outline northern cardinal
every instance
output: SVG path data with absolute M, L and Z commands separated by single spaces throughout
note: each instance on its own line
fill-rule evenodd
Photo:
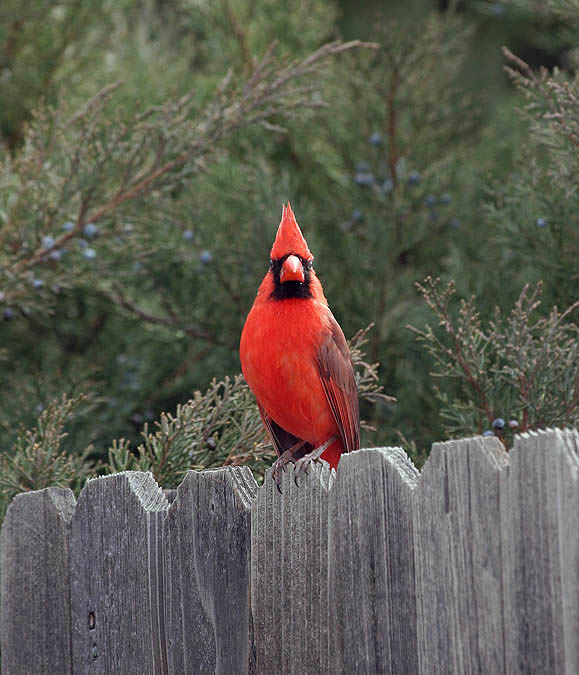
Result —
M 289 204 L 282 207 L 282 217 L 270 255 L 270 264 L 245 323 L 241 336 L 240 355 L 243 374 L 257 401 L 262 420 L 279 457 L 273 468 L 272 475 L 279 487 L 281 472 L 290 461 L 296 464 L 294 476 L 306 470 L 310 462 L 321 458 L 337 469 L 341 454 L 359 448 L 359 408 L 356 382 L 348 346 L 343 333 L 329 308 L 320 283 L 313 268 L 313 258 Z

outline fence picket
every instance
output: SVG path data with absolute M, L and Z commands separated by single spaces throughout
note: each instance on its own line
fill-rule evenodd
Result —
M 417 673 L 416 612 L 413 547 L 412 496 L 418 473 L 400 448 L 381 448 L 352 453 L 343 457 L 337 479 L 330 493 L 329 539 L 330 581 L 330 615 L 329 620 L 331 655 L 329 673 L 383 673 Z
M 70 521 L 75 507 L 74 495 L 70 489 L 48 488 L 43 490 L 18 494 L 9 506 L 2 528 L 0 540 L 0 567 L 1 573 L 0 598 L 0 627 L 2 670 L 3 675 L 20 675 L 24 673 L 69 673 L 71 668 L 70 649 L 69 552 Z
M 435 444 L 415 491 L 414 510 L 418 639 L 421 673 L 459 672 L 464 673 L 503 672 L 504 656 L 502 590 L 502 561 L 500 523 L 500 475 L 507 462 L 507 455 L 497 438 L 476 438 Z
M 167 543 L 167 606 L 166 610 L 167 624 L 169 671 L 175 673 L 232 675 L 250 672 L 253 657 L 250 650 L 251 622 L 249 587 L 250 547 L 250 509 L 257 487 L 251 471 L 245 467 L 230 467 L 202 472 L 190 471 L 178 489 L 165 521 L 165 539 Z
M 251 582 L 257 672 L 296 675 L 303 673 L 328 673 L 328 586 L 327 525 L 329 471 L 325 465 L 311 466 L 308 475 L 300 478 L 299 486 L 295 485 L 293 467 L 289 466 L 282 476 L 280 494 L 269 471 L 252 507 L 252 559 Z
M 163 548 L 161 520 L 168 507 L 166 499 L 150 473 L 129 471 L 88 481 L 80 495 L 73 518 L 70 542 L 71 580 L 72 650 L 73 673 L 91 674 L 122 673 L 167 673 L 164 622 L 162 618 L 163 596 L 163 567 L 162 560 Z
M 570 431 L 550 430 L 546 432 L 526 434 L 518 438 L 509 456 L 510 470 L 502 482 L 504 568 L 505 610 L 505 628 L 507 647 L 507 668 L 509 673 L 549 672 L 574 675 L 579 671 L 579 491 L 579 434 Z

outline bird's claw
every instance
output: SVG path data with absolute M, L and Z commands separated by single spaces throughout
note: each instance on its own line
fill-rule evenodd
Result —
M 337 436 L 332 436 L 332 437 L 309 453 L 300 458 L 295 462 L 294 473 L 294 481 L 297 487 L 298 483 L 298 477 L 303 474 L 308 475 L 308 471 L 310 464 L 316 461 L 319 461 L 322 455 L 327 449 L 337 438 Z
M 272 478 L 276 484 L 278 490 L 280 494 L 282 493 L 281 486 L 281 475 L 284 471 L 288 463 L 296 461 L 295 460 L 291 451 L 292 450 L 286 450 L 274 463 L 272 467 Z
M 276 461 L 272 468 L 272 478 L 275 483 L 278 490 L 280 494 L 282 493 L 281 486 L 280 487 L 281 481 L 281 475 L 284 470 L 285 472 L 285 464 L 280 464 Z
M 308 475 L 308 469 L 311 462 L 316 460 L 307 455 L 296 461 L 294 468 L 294 481 L 297 487 L 298 485 L 298 478 L 303 474 Z

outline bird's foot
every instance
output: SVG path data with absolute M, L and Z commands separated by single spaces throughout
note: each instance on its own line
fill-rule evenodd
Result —
M 299 459 L 295 462 L 294 475 L 294 480 L 297 486 L 298 484 L 298 477 L 303 474 L 307 476 L 310 463 L 319 460 L 322 455 L 332 443 L 338 439 L 338 436 L 334 435 L 321 445 Z
M 285 467 L 290 463 L 295 463 L 295 453 L 301 449 L 305 445 L 306 441 L 299 441 L 283 452 L 272 466 L 272 478 L 276 484 L 278 490 L 281 495 L 281 489 L 280 485 L 282 472 L 285 471 Z

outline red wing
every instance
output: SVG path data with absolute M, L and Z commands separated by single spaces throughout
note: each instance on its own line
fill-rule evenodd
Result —
M 288 432 L 276 423 L 266 412 L 258 402 L 258 407 L 262 421 L 267 431 L 269 437 L 279 457 L 287 450 L 299 441 L 302 440 Z M 302 447 L 291 454 L 298 459 L 312 450 L 313 446 L 309 443 L 305 443 Z
M 331 314 L 331 331 L 318 350 L 317 363 L 319 373 L 325 393 L 341 435 L 345 451 L 349 452 L 360 447 L 360 429 L 358 396 L 356 382 L 349 349 L 341 328 Z

